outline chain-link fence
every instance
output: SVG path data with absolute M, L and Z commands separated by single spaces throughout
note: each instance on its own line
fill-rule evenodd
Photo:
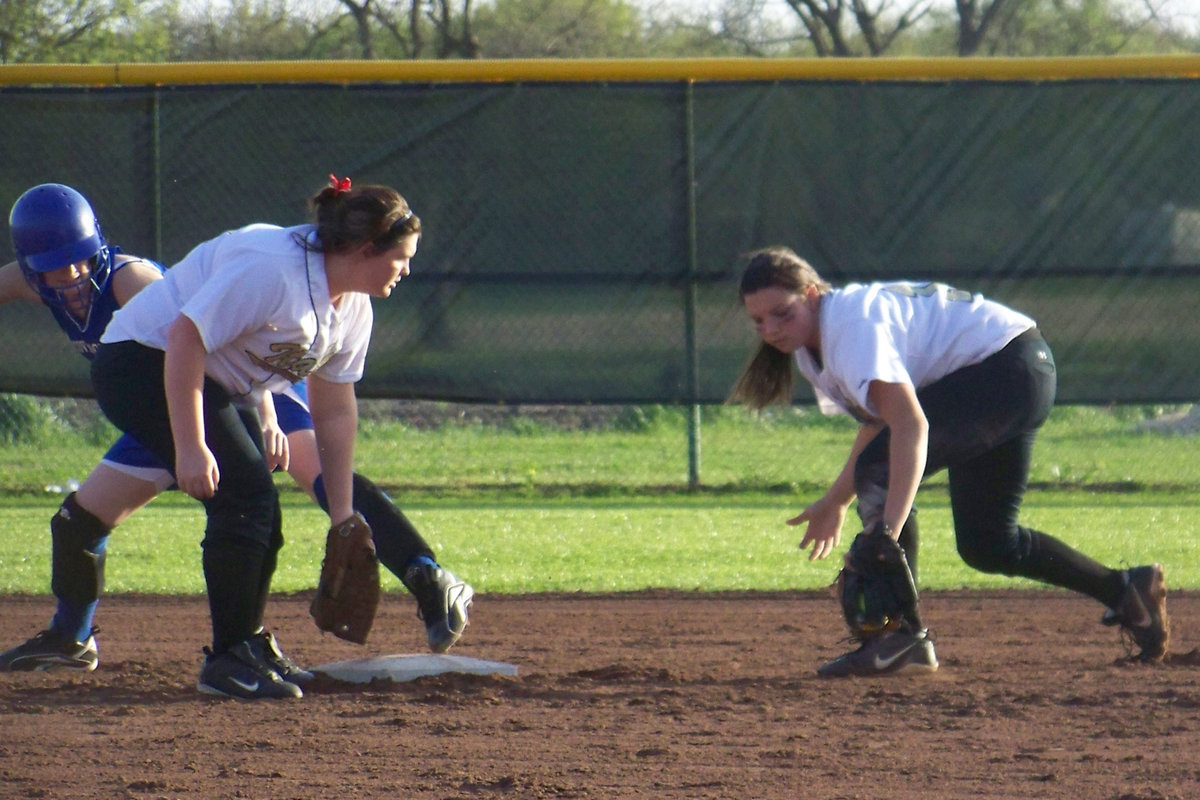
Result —
M 722 400 L 755 341 L 735 296 L 740 254 L 765 244 L 789 244 L 835 283 L 893 277 L 943 280 L 1011 304 L 1037 318 L 1060 362 L 1060 403 L 1190 402 L 1200 395 L 1198 295 L 1200 291 L 1200 79 L 1141 79 L 848 81 L 829 80 L 276 83 L 114 87 L 0 86 L 0 196 L 11 202 L 27 187 L 47 180 L 72 184 L 91 199 L 111 243 L 170 264 L 202 239 L 255 220 L 289 225 L 305 220 L 305 201 L 332 173 L 398 187 L 423 219 L 425 234 L 409 280 L 376 309 L 376 329 L 360 396 L 518 403 L 708 403 Z M 42 308 L 13 304 L 0 309 L 0 392 L 88 396 L 86 368 Z M 12 258 L 6 226 L 0 225 L 0 262 Z

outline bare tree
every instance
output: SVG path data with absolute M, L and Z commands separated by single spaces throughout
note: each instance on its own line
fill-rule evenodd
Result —
M 808 41 L 808 36 L 798 28 L 780 25 L 778 18 L 768 12 L 768 0 L 726 0 L 710 8 L 692 8 L 689 13 L 679 14 L 672 8 L 650 9 L 650 28 L 659 39 L 676 42 L 674 53 L 682 55 L 724 55 L 733 54 L 756 57 L 771 57 L 783 54 L 800 43 Z
M 375 58 L 375 51 L 372 28 L 370 23 L 375 14 L 373 6 L 375 0 L 364 0 L 360 5 L 351 0 L 338 0 L 348 11 L 354 23 L 357 38 L 361 51 L 362 58 L 370 60 Z
M 485 52 L 491 57 L 596 57 L 734 55 L 880 56 L 890 52 L 1013 56 L 1198 51 L 1200 37 L 1165 0 L 1059 0 L 955 0 L 953 7 L 937 0 L 688 0 L 467 0 L 231 0 L 221 9 L 189 0 L 0 0 L 0 63 L 313 58 L 478 58 Z
M 412 58 L 416 59 L 420 57 L 423 47 L 423 40 L 420 29 L 420 9 L 419 0 L 412 0 L 409 11 L 409 22 L 411 35 L 412 49 L 411 47 Z
M 994 0 L 982 4 L 977 0 L 955 0 L 958 17 L 957 49 L 959 56 L 965 57 L 974 55 L 978 53 L 988 33 L 1004 8 L 1009 5 L 1009 0 Z
M 472 32 L 478 32 L 489 58 L 539 58 L 626 57 L 652 54 L 641 49 L 645 26 L 640 9 L 634 4 L 625 0 L 496 0 L 482 6 L 473 20 Z
M 452 0 L 408 0 L 388 5 L 378 0 L 363 0 L 362 25 L 369 18 L 385 29 L 409 56 L 415 60 L 424 54 L 426 29 L 431 30 L 434 36 L 435 57 L 440 59 L 455 58 L 479 58 L 479 44 L 472 32 L 472 0 L 462 0 L 460 9 L 455 8 Z M 338 0 L 343 4 L 352 5 L 354 0 Z M 368 58 L 374 55 L 363 55 Z
M 881 0 L 873 6 L 865 0 L 787 0 L 787 4 L 796 14 L 809 36 L 814 48 L 819 56 L 849 57 L 863 54 L 856 45 L 856 39 L 871 57 L 883 55 L 891 46 L 899 34 L 911 27 L 929 12 L 932 0 L 916 0 L 901 7 L 890 0 Z M 851 35 L 845 30 L 850 17 L 857 27 L 857 34 Z
M 954 0 L 953 6 L 937 0 L 787 0 L 779 6 L 794 25 L 781 24 L 777 16 L 764 14 L 763 0 L 712 0 L 712 8 L 689 14 L 668 16 L 666 26 L 685 47 L 720 54 L 732 52 L 756 56 L 810 53 L 825 57 L 881 56 L 901 49 L 905 54 L 1033 56 L 1197 51 L 1200 38 L 1187 26 L 1185 15 L 1171 16 L 1172 0 Z
M 406 3 L 397 2 L 390 6 L 377 3 L 370 9 L 370 15 L 383 29 L 389 33 L 405 55 L 412 60 L 420 57 L 423 44 L 421 25 L 421 0 L 411 0 Z
M 475 59 L 480 56 L 480 46 L 471 29 L 472 0 L 462 0 L 461 11 L 456 16 L 452 0 L 428 0 L 429 7 L 427 15 L 433 26 L 437 39 L 437 57 L 442 59 L 451 58 Z
M 50 60 L 50 56 L 78 42 L 111 20 L 131 12 L 134 6 L 129 0 L 1 0 L 0 5 L 0 63 L 32 62 Z

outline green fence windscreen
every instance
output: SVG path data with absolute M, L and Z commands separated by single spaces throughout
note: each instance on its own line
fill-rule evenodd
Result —
M 1060 362 L 1060 403 L 1190 402 L 1199 397 L 1200 287 L 1200 80 L 1141 79 L 1046 81 L 907 81 L 571 82 L 202 85 L 122 88 L 0 88 L 0 195 L 6 206 L 30 185 L 53 180 L 73 185 L 91 199 L 111 243 L 170 264 L 203 239 L 252 221 L 292 224 L 306 220 L 305 201 L 332 173 L 398 187 L 421 217 L 426 231 L 410 278 L 376 308 L 376 329 L 360 396 L 526 403 L 720 402 L 756 342 L 735 296 L 740 254 L 768 243 L 793 246 L 834 283 L 887 278 L 936 279 L 1006 302 L 1037 318 Z M 43 309 L 13 305 L 0 308 L 0 391 L 88 396 L 86 363 L 71 350 Z M 12 259 L 5 214 L 0 226 L 0 262 Z M 689 371 L 691 346 L 698 366 L 693 392 Z

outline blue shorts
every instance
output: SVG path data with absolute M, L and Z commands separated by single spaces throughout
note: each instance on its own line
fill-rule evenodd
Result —
M 160 459 L 144 447 L 131 435 L 123 434 L 107 451 L 101 459 L 102 463 L 120 472 L 154 484 L 161 491 L 173 488 L 175 481 L 170 469 L 163 465 Z M 275 408 L 280 427 L 286 435 L 314 428 L 308 407 L 305 387 L 302 383 L 292 386 L 287 392 L 274 395 Z
M 283 432 L 288 435 L 301 430 L 313 430 L 313 424 L 307 401 L 306 383 L 301 382 L 290 387 L 287 391 L 273 395 L 279 425 Z

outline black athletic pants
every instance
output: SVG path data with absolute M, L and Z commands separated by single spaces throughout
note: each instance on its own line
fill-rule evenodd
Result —
M 261 625 L 277 555 L 283 543 L 281 514 L 276 487 L 263 455 L 261 429 L 257 412 L 233 406 L 228 391 L 210 379 L 205 379 L 203 407 L 206 443 L 216 459 L 220 473 L 219 487 L 213 497 L 203 501 L 207 517 L 202 559 L 212 622 L 212 650 L 218 654 L 253 635 Z M 92 383 L 101 409 L 113 425 L 130 434 L 173 470 L 175 463 L 175 449 L 170 426 L 164 384 L 165 352 L 133 342 L 101 345 L 91 366 Z
M 1017 524 L 1027 483 L 1036 433 L 1051 411 L 1056 391 L 1056 371 L 1052 352 L 1036 328 L 1020 335 L 1000 351 L 981 362 L 960 369 L 916 392 L 930 427 L 925 477 L 946 468 L 958 552 L 969 566 L 984 572 L 1026 577 L 1086 594 L 1111 607 L 1118 604 L 1123 587 L 1121 576 L 1051 536 Z M 859 512 L 865 521 L 881 513 L 888 480 L 889 431 L 883 430 L 861 453 L 855 466 L 855 484 L 859 497 Z M 901 542 L 916 552 L 915 523 L 906 533 L 911 542 Z

